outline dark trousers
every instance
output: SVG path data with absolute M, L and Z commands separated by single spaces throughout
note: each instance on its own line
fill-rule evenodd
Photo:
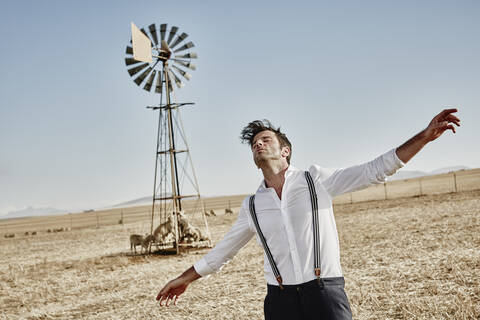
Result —
M 267 286 L 267 295 L 264 302 L 264 308 L 265 320 L 318 320 L 322 319 L 331 320 L 351 320 L 352 316 L 348 299 L 344 290 L 344 277 L 337 277 L 333 278 L 321 278 L 320 282 L 316 280 L 297 285 L 285 285 L 282 291 L 278 286 L 270 285 Z

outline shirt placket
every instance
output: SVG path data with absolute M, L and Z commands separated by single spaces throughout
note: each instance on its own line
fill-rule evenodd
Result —
M 282 190 L 282 196 L 280 202 L 280 208 L 282 216 L 283 223 L 285 227 L 290 254 L 292 261 L 294 270 L 295 280 L 298 284 L 303 282 L 302 270 L 297 248 L 296 243 L 296 235 L 290 222 L 290 213 L 288 210 L 288 203 L 286 195 L 288 192 L 288 175 L 285 180 L 284 186 Z

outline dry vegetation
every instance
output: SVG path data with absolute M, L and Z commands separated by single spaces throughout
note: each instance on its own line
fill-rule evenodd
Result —
M 148 221 L 131 224 L 53 233 L 42 232 L 34 237 L 1 238 L 0 293 L 1 319 L 262 319 L 265 290 L 262 249 L 252 240 L 220 273 L 192 284 L 176 307 L 160 308 L 155 302 L 155 297 L 162 285 L 194 263 L 207 249 L 174 256 L 129 256 L 129 235 L 148 229 Z M 480 319 L 480 190 L 455 193 L 349 204 L 335 205 L 335 212 L 341 243 L 342 265 L 346 280 L 346 287 L 355 319 Z M 217 211 L 218 216 L 208 218 L 214 242 L 218 241 L 235 219 L 235 215 L 225 215 Z

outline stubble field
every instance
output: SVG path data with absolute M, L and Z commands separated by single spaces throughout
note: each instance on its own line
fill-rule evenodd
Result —
M 0 263 L 0 319 L 262 319 L 266 286 L 263 276 L 263 255 L 261 247 L 252 239 L 219 274 L 193 283 L 182 297 L 176 307 L 159 307 L 155 300 L 157 292 L 170 279 L 178 275 L 202 256 L 208 249 L 186 252 L 176 256 L 145 255 L 141 256 L 129 256 L 129 235 L 145 229 L 148 221 L 57 233 L 40 233 L 34 236 L 0 240 L 2 259 Z M 336 205 L 335 213 L 340 240 L 342 263 L 347 292 L 355 319 L 480 319 L 480 190 L 464 192 Z M 235 220 L 235 215 L 220 215 L 208 219 L 214 242 L 218 241 Z

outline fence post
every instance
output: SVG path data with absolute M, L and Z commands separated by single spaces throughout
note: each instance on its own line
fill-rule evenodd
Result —
M 69 213 L 70 221 L 70 230 L 73 230 L 72 219 L 72 213 Z
M 384 182 L 384 192 L 385 200 L 387 200 L 388 199 L 387 194 L 387 184 L 388 183 Z
M 423 193 L 422 186 L 422 177 L 420 177 L 419 180 L 419 185 L 420 193 L 420 197 Z
M 453 172 L 454 181 L 455 193 L 457 193 L 457 185 L 456 174 L 457 173 Z
M 350 194 L 350 204 L 353 204 L 353 199 L 352 192 L 348 193 Z
M 98 212 L 96 212 L 96 228 L 99 228 L 99 219 Z
M 124 223 L 123 210 L 121 210 L 121 223 L 123 226 Z

